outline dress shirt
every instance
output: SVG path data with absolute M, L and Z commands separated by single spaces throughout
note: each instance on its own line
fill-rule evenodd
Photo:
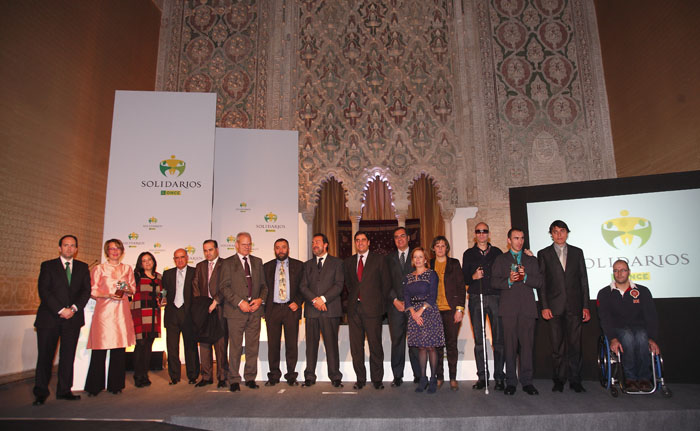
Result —
M 325 263 L 328 256 L 328 253 L 326 253 L 316 258 L 316 263 L 318 267 L 319 260 L 323 260 L 321 262 L 321 269 Z M 327 302 L 325 296 L 320 296 L 324 304 Z
M 173 304 L 176 308 L 180 308 L 184 303 L 184 287 L 187 267 L 180 269 L 178 268 L 176 271 L 176 289 Z
M 69 259 L 66 259 L 62 256 L 60 256 L 60 260 L 61 260 L 64 271 L 66 267 L 66 263 L 68 263 L 70 268 L 71 274 L 74 272 L 73 258 Z M 78 310 L 77 306 L 73 303 L 70 307 L 66 307 L 66 308 L 70 308 L 73 312 L 77 312 Z M 63 310 L 59 310 L 59 314 Z
M 362 256 L 363 267 L 367 265 L 367 259 L 369 251 L 369 250 L 362 254 L 358 253 L 358 256 L 356 266 L 356 273 L 357 271 L 358 266 L 359 268 L 360 256 Z
M 562 268 L 565 270 L 566 261 L 567 257 L 568 249 L 566 243 L 563 244 L 565 245 L 560 246 L 554 242 L 553 246 L 558 258 L 559 258 L 561 265 L 562 263 Z

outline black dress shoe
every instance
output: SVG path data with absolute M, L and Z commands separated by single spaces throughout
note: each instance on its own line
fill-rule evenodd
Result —
M 333 387 L 339 388 L 337 387 L 343 387 L 341 380 L 333 380 L 332 383 Z
M 142 383 L 143 383 L 143 386 L 149 386 L 153 383 L 147 378 L 145 378 Z
M 274 386 L 280 382 L 276 380 L 268 380 L 265 384 L 265 386 Z
M 475 384 L 472 387 L 473 389 L 478 390 L 484 389 L 486 386 L 486 382 L 483 380 L 477 380 Z
M 358 390 L 362 389 L 365 385 L 365 383 L 363 382 L 357 382 L 353 385 L 353 389 Z
M 288 379 L 287 382 L 288 385 L 291 386 L 298 386 L 299 384 L 296 379 Z
M 563 383 L 559 381 L 555 381 L 553 386 L 552 388 L 552 392 L 563 392 L 564 386 L 564 384 Z
M 73 401 L 82 399 L 81 398 L 80 395 L 76 395 L 70 392 L 65 394 L 55 396 L 58 399 L 69 400 Z
M 194 379 L 189 379 L 188 382 L 188 384 L 195 384 L 197 383 L 196 378 L 192 378 Z
M 251 389 L 255 389 L 259 388 L 255 381 L 246 381 L 245 384 L 245 386 Z
M 314 385 L 315 383 L 316 382 L 308 379 L 307 380 L 306 379 L 302 385 L 304 387 L 309 387 Z
M 419 383 L 421 379 L 420 377 L 414 377 L 413 382 L 415 384 Z
M 234 383 L 230 385 L 230 391 L 232 392 L 236 392 L 240 391 L 240 384 L 238 383 Z
M 203 387 L 208 385 L 213 384 L 213 380 L 206 380 L 202 379 L 194 386 L 199 387 Z
M 180 381 L 177 379 L 171 379 L 169 383 L 169 385 L 175 385 Z
M 530 395 L 538 395 L 539 393 L 537 389 L 532 385 L 527 385 L 523 387 L 523 391 Z
M 141 388 L 144 387 L 144 383 L 141 381 L 136 381 L 135 383 L 135 387 L 137 388 Z
M 581 383 L 576 382 L 572 382 L 571 384 L 570 382 L 570 389 L 574 390 L 577 393 L 586 392 L 585 388 L 583 387 Z
M 495 387 L 493 388 L 497 391 L 503 391 L 505 388 L 504 381 L 502 380 L 496 380 Z
M 391 384 L 392 387 L 397 387 L 401 386 L 403 382 L 402 378 L 394 378 Z
M 227 386 L 226 381 L 222 380 L 219 380 L 217 386 L 217 388 L 225 388 Z
M 120 389 L 118 390 L 110 390 L 109 392 L 113 394 L 114 395 L 116 395 L 121 394 L 122 390 Z
M 32 405 L 37 406 L 43 405 L 45 402 L 47 398 L 46 396 L 36 396 L 34 401 L 32 404 Z
M 100 392 L 89 392 L 88 390 L 88 397 L 95 397 L 100 394 L 98 393 Z
M 514 386 L 509 385 L 505 388 L 504 393 L 504 394 L 509 395 L 514 395 L 516 391 L 516 387 Z
M 384 389 L 384 386 L 382 382 L 373 382 L 374 388 L 378 390 Z

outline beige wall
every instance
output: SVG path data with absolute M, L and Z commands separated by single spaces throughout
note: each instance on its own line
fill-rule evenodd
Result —
M 693 170 L 700 169 L 700 54 L 700 26 L 697 21 L 700 16 L 700 3 L 695 0 L 660 1 L 656 0 L 621 1 L 595 0 L 596 6 L 618 176 L 622 177 Z
M 38 301 L 36 287 L 39 264 L 43 260 L 57 256 L 57 241 L 64 233 L 75 233 L 79 238 L 79 259 L 90 262 L 100 259 L 106 184 L 114 93 L 117 89 L 154 90 L 160 20 L 160 11 L 150 0 L 90 1 L 79 0 L 31 1 L 1 0 L 0 5 L 0 150 L 1 205 L 0 232 L 2 254 L 0 260 L 0 315 L 35 312 Z

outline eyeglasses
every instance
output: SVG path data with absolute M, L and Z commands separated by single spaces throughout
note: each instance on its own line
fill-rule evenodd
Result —
M 489 230 L 487 229 L 479 229 L 475 230 L 475 233 L 478 234 L 488 234 L 489 232 Z

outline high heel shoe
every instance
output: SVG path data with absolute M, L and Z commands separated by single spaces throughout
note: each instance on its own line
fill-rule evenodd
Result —
M 419 381 L 418 384 L 417 389 L 416 387 L 415 392 L 423 392 L 428 385 L 428 380 L 426 376 L 422 376 Z
M 427 393 L 432 394 L 436 392 L 437 388 L 437 379 L 436 377 L 432 377 L 430 380 L 427 391 Z

